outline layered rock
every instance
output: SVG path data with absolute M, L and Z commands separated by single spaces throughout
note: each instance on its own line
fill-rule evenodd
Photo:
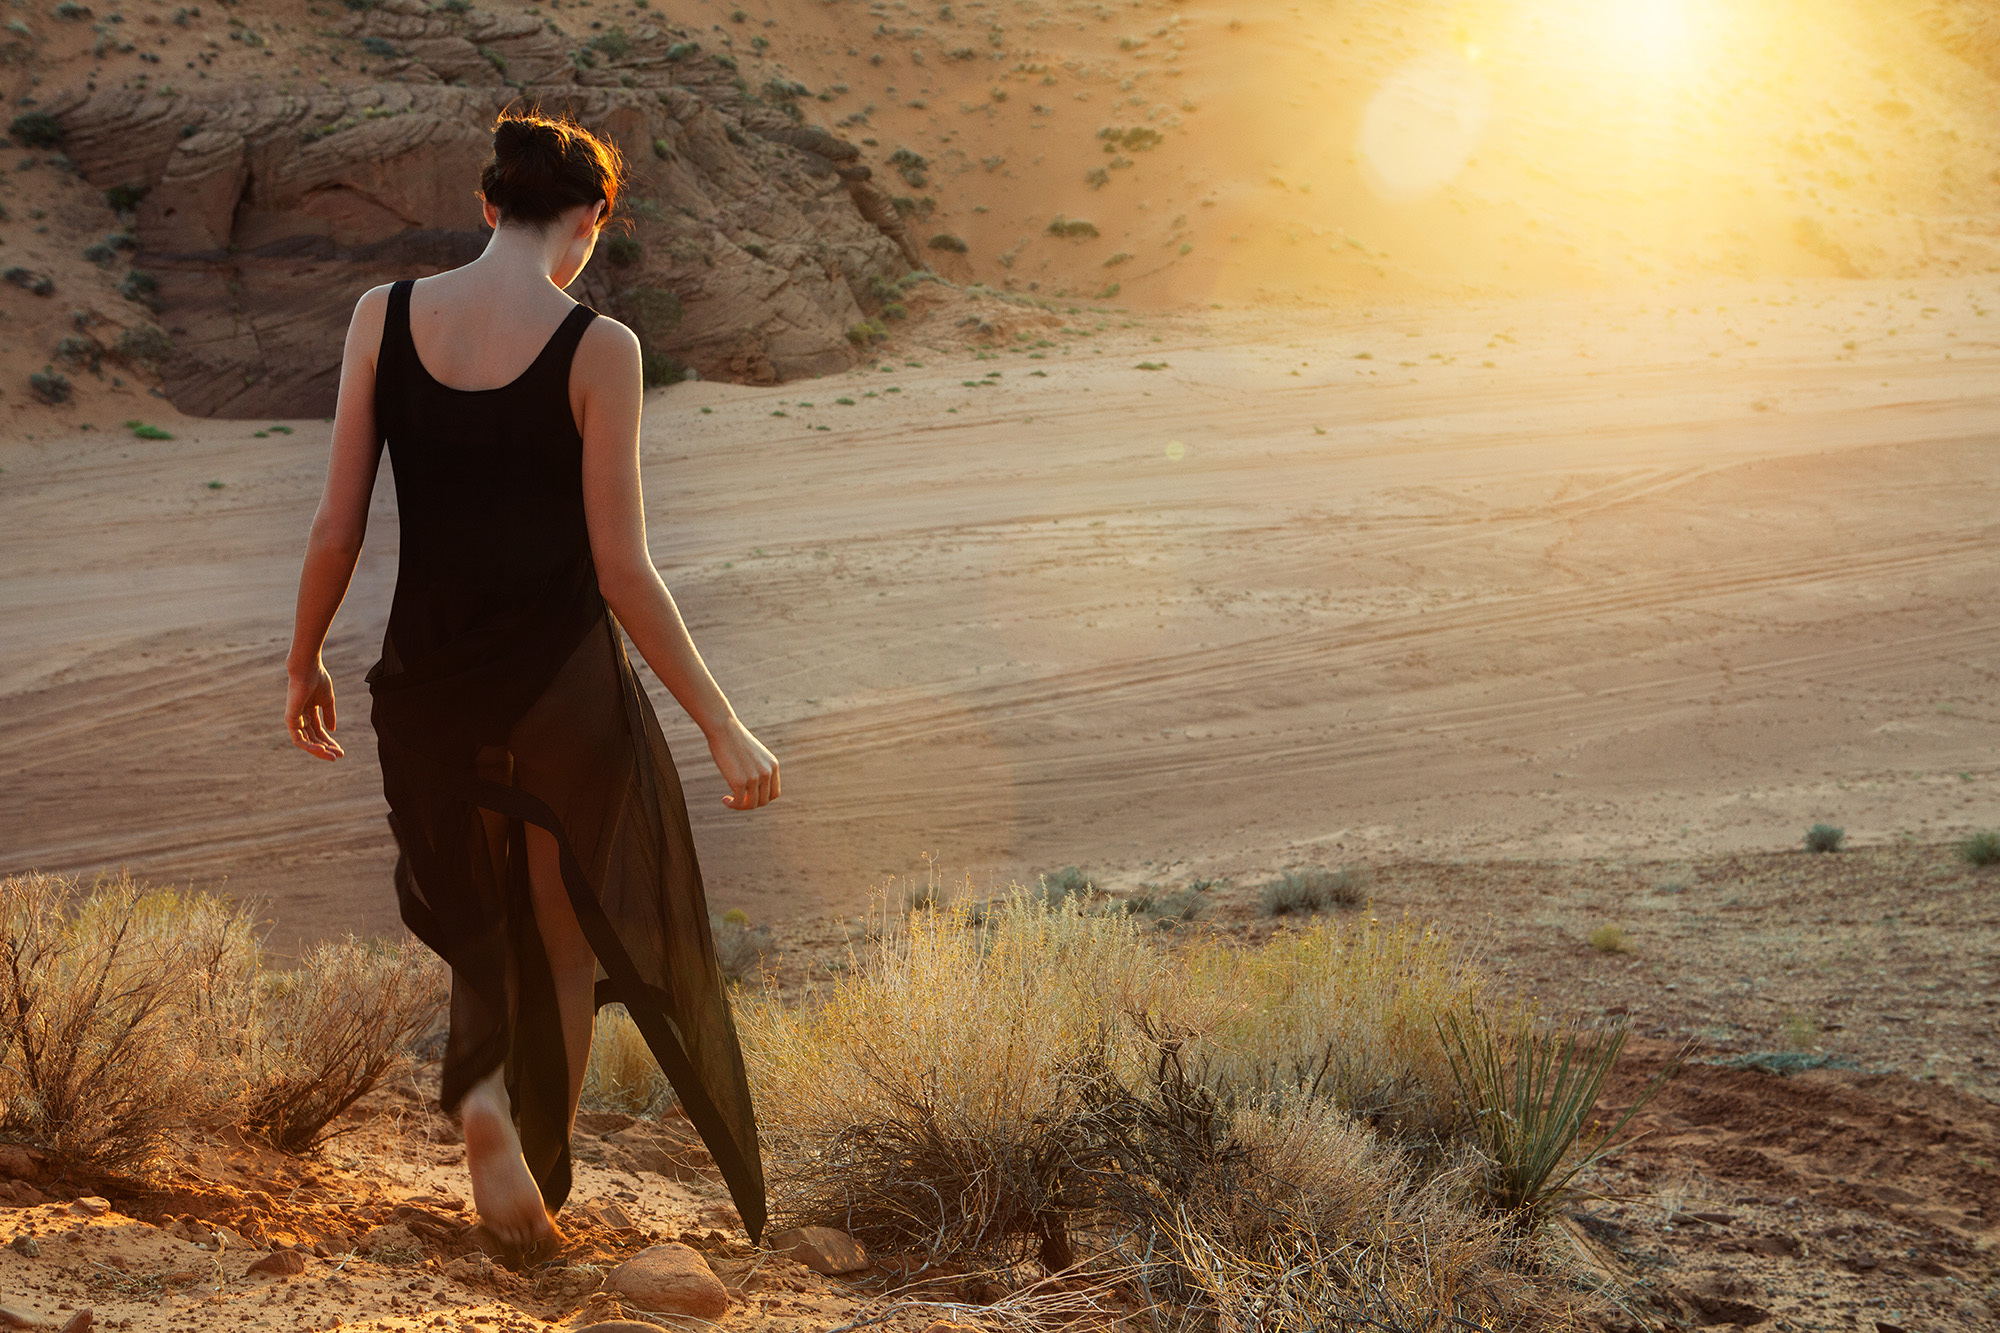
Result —
M 373 72 L 388 81 L 296 94 L 225 88 L 182 94 L 113 91 L 56 100 L 66 151 L 93 185 L 143 190 L 137 213 L 138 265 L 158 281 L 155 298 L 174 347 L 164 366 L 165 388 L 177 407 L 192 414 L 246 417 L 331 414 L 345 329 L 356 297 L 370 286 L 467 262 L 485 244 L 475 187 L 495 114 L 512 102 L 568 112 L 617 144 L 631 169 L 626 243 L 604 245 L 572 293 L 638 329 L 654 380 L 680 373 L 766 382 L 845 369 L 857 355 L 847 336 L 875 304 L 869 292 L 921 262 L 900 220 L 847 143 L 746 92 L 726 65 L 702 54 L 682 34 L 651 28 L 585 48 L 530 16 L 431 11 L 408 1 L 354 15 L 348 33 L 393 56 Z

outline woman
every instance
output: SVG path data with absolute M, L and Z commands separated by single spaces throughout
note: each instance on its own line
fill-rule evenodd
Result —
M 624 1003 L 712 1152 L 753 1239 L 764 1225 L 764 1196 L 756 1128 L 678 781 L 654 713 L 624 653 L 620 626 L 706 738 L 735 810 L 754 810 L 780 795 L 778 762 L 738 719 L 705 667 L 647 552 L 637 454 L 642 392 L 639 344 L 630 330 L 565 296 L 615 209 L 623 170 L 615 150 L 572 122 L 508 113 L 498 121 L 479 187 L 491 240 L 480 258 L 459 269 L 368 291 L 357 305 L 346 341 L 328 476 L 302 568 L 286 718 L 295 745 L 329 762 L 342 756 L 322 643 L 356 565 L 382 445 L 390 450 L 401 524 L 400 568 L 381 659 L 369 673 L 384 788 L 400 853 L 395 879 L 403 921 L 451 965 L 453 990 L 440 1100 L 462 1122 L 475 1207 L 493 1242 L 518 1259 L 550 1254 L 561 1241 L 550 1218 L 570 1188 L 568 1143 L 586 1067 L 596 1006 Z

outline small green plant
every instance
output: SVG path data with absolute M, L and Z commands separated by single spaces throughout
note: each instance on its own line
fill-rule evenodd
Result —
M 1343 868 L 1337 871 L 1319 867 L 1288 871 L 1264 885 L 1261 891 L 1261 901 L 1264 913 L 1269 916 L 1318 913 L 1334 906 L 1354 906 L 1363 901 L 1368 881 L 1367 871 L 1357 868 Z
M 1984 830 L 1973 833 L 1958 845 L 1957 854 L 1962 861 L 1977 867 L 1989 867 L 2000 863 L 2000 830 Z
M 965 241 L 956 235 L 945 233 L 940 233 L 931 237 L 928 243 L 931 249 L 963 254 L 968 252 L 969 247 Z
M 1046 230 L 1048 235 L 1070 238 L 1095 238 L 1100 234 L 1095 225 L 1087 220 L 1066 218 L 1059 213 L 1051 220 Z
M 1788 1010 L 1782 1018 L 1780 1030 L 1785 1050 L 1791 1051 L 1810 1051 L 1818 1045 L 1821 1034 L 1820 1026 L 1811 1016 Z
M 589 41 L 589 46 L 613 59 L 618 59 L 630 54 L 632 47 L 631 40 L 620 26 L 614 26 Z
M 55 370 L 52 365 L 45 365 L 42 371 L 31 373 L 28 378 L 31 390 L 38 399 L 45 404 L 54 405 L 69 402 L 73 395 L 73 385 L 67 376 Z
M 1831 853 L 1840 851 L 1846 835 L 1844 829 L 1823 823 L 1816 823 L 1804 835 L 1803 842 L 1808 851 L 1814 853 Z
M 889 164 L 896 167 L 902 179 L 913 188 L 923 188 L 927 183 L 928 159 L 906 147 L 899 147 L 888 157 Z
M 159 427 L 133 418 L 125 423 L 126 428 L 130 430 L 135 438 L 151 440 L 170 440 L 174 438 L 172 434 Z
M 866 319 L 849 327 L 846 332 L 847 339 L 855 346 L 865 348 L 888 338 L 888 331 L 880 321 L 873 319 Z
M 1095 895 L 1096 889 L 1091 876 L 1073 863 L 1053 872 L 1046 872 L 1039 876 L 1039 897 L 1046 905 L 1057 905 L 1068 899 L 1085 900 Z
M 1136 364 L 1135 368 L 1144 371 L 1157 371 L 1169 368 L 1168 363 L 1162 362 L 1157 362 L 1147 361 Z
M 151 325 L 139 325 L 122 332 L 113 348 L 114 354 L 127 363 L 157 370 L 171 350 L 171 341 L 162 329 Z
M 43 111 L 30 111 L 17 116 L 10 122 L 8 134 L 18 145 L 28 148 L 54 148 L 62 142 L 64 132 L 61 123 L 53 114 Z
M 1588 934 L 1588 942 L 1593 949 L 1606 953 L 1629 954 L 1636 952 L 1637 946 L 1620 926 L 1607 924 L 1595 928 Z
M 0 273 L 0 278 L 15 286 L 25 289 L 38 296 L 51 296 L 55 289 L 55 284 L 49 276 L 20 266 L 13 266 Z
M 389 39 L 379 36 L 369 36 L 362 39 L 360 45 L 368 54 L 381 58 L 393 58 L 402 54 L 400 49 Z
M 643 257 L 643 249 L 637 238 L 627 235 L 619 235 L 608 238 L 604 245 L 605 257 L 612 265 L 622 268 L 628 268 L 640 262 Z
M 699 53 L 700 48 L 698 43 L 691 41 L 678 41 L 669 46 L 665 56 L 668 60 L 677 62 Z
M 1525 1232 L 1537 1229 L 1569 1198 L 1575 1177 L 1612 1151 L 1614 1139 L 1683 1066 L 1690 1051 L 1685 1048 L 1673 1057 L 1617 1119 L 1577 1149 L 1608 1076 L 1617 1063 L 1630 1031 L 1623 1026 L 1593 1032 L 1578 1023 L 1548 1028 L 1524 1016 L 1507 1032 L 1499 1031 L 1499 1021 L 1483 1013 L 1448 1010 L 1436 1021 L 1456 1084 L 1473 1113 L 1475 1131 L 1490 1165 L 1485 1188 L 1491 1202 Z

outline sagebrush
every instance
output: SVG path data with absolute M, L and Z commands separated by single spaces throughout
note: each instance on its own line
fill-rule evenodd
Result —
M 145 1169 L 179 1129 L 240 1125 L 291 1151 L 307 1151 L 323 1140 L 337 1115 L 407 1060 L 411 1038 L 437 1021 L 446 997 L 443 966 L 415 945 L 388 947 L 351 940 L 314 947 L 290 970 L 266 968 L 251 909 L 219 897 L 144 886 L 120 875 L 85 884 L 74 878 L 29 873 L 0 879 L 0 1134 L 40 1146 L 66 1167 L 108 1172 Z
M 1484 1205 L 1468 1106 L 1439 1025 L 1483 1012 L 1486 986 L 1435 931 L 1410 923 L 1316 921 L 1259 949 L 1208 936 L 1169 951 L 1139 914 L 1097 911 L 1080 897 L 1023 891 L 995 905 L 893 917 L 843 975 L 794 1004 L 763 995 L 740 1004 L 739 1019 L 765 1137 L 774 1214 L 790 1222 L 842 1226 L 872 1245 L 1129 1272 L 1151 1296 L 1214 1326 L 1437 1328 L 1512 1324 L 1546 1296 L 1515 1272 L 1503 1211 Z

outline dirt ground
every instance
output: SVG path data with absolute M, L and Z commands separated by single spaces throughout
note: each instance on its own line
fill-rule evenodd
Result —
M 931 854 L 984 887 L 1075 861 L 1115 888 L 1179 873 L 1247 877 L 1293 861 L 1631 857 L 1657 860 L 1785 849 L 1821 819 L 1870 847 L 2000 825 L 1992 694 L 2000 636 L 1993 432 L 1999 279 L 1957 282 L 1690 284 L 1651 296 L 1439 304 L 1342 312 L 1136 317 L 939 295 L 876 365 L 801 386 L 679 385 L 648 397 L 644 449 L 653 549 L 720 681 L 785 764 L 785 800 L 750 817 L 727 812 L 697 733 L 658 695 L 688 788 L 712 903 L 773 922 L 857 910 L 870 884 Z M 391 861 L 360 676 L 375 655 L 393 581 L 397 527 L 386 474 L 359 573 L 329 644 L 349 759 L 323 766 L 292 750 L 278 724 L 296 564 L 323 470 L 326 424 L 171 421 L 173 441 L 140 441 L 109 430 L 0 445 L 0 870 L 114 867 L 270 900 L 275 942 L 394 930 Z
M 1511 992 L 1534 997 L 1546 1012 L 1627 1020 L 1637 1034 L 1599 1109 L 1615 1115 L 1690 1037 L 1697 1057 L 1631 1124 L 1625 1146 L 1583 1179 L 1585 1195 L 1561 1221 L 1580 1271 L 1610 1284 L 1603 1328 L 1756 1327 L 1791 1332 L 2000 1328 L 2000 1108 L 1993 1099 L 1996 1007 L 2000 1007 L 2000 870 L 1965 867 L 1945 846 L 1915 845 L 1827 855 L 1790 852 L 1672 862 L 1386 863 L 1371 869 L 1370 900 L 1342 913 L 1408 913 L 1439 922 Z M 894 1255 L 853 1279 L 833 1280 L 746 1244 L 726 1195 L 684 1122 L 586 1113 L 577 1136 L 577 1187 L 563 1220 L 571 1239 L 559 1260 L 521 1275 L 497 1268 L 470 1247 L 461 1153 L 453 1127 L 430 1108 L 434 1068 L 373 1094 L 317 1158 L 286 1158 L 245 1139 L 202 1139 L 173 1178 L 148 1183 L 22 1176 L 18 1155 L 0 1158 L 0 1306 L 57 1323 L 88 1307 L 101 1327 L 150 1333 L 191 1328 L 535 1328 L 645 1315 L 601 1288 L 607 1269 L 649 1243 L 676 1238 L 702 1251 L 733 1294 L 724 1328 L 807 1333 L 886 1315 L 889 1330 L 919 1330 L 939 1316 L 983 1324 L 982 1309 L 1034 1274 L 966 1275 L 905 1291 Z M 841 962 L 854 921 L 828 918 L 782 929 L 767 984 L 791 988 Z M 1223 885 L 1195 923 L 1160 933 L 1219 930 L 1251 942 L 1292 926 L 1262 914 L 1253 884 Z M 249 1271 L 272 1248 L 306 1246 L 303 1273 L 272 1277 Z M 1629 923 L 1627 955 L 1592 948 L 1581 932 L 1612 919 Z M 103 1196 L 111 1210 L 91 1217 L 69 1200 Z

